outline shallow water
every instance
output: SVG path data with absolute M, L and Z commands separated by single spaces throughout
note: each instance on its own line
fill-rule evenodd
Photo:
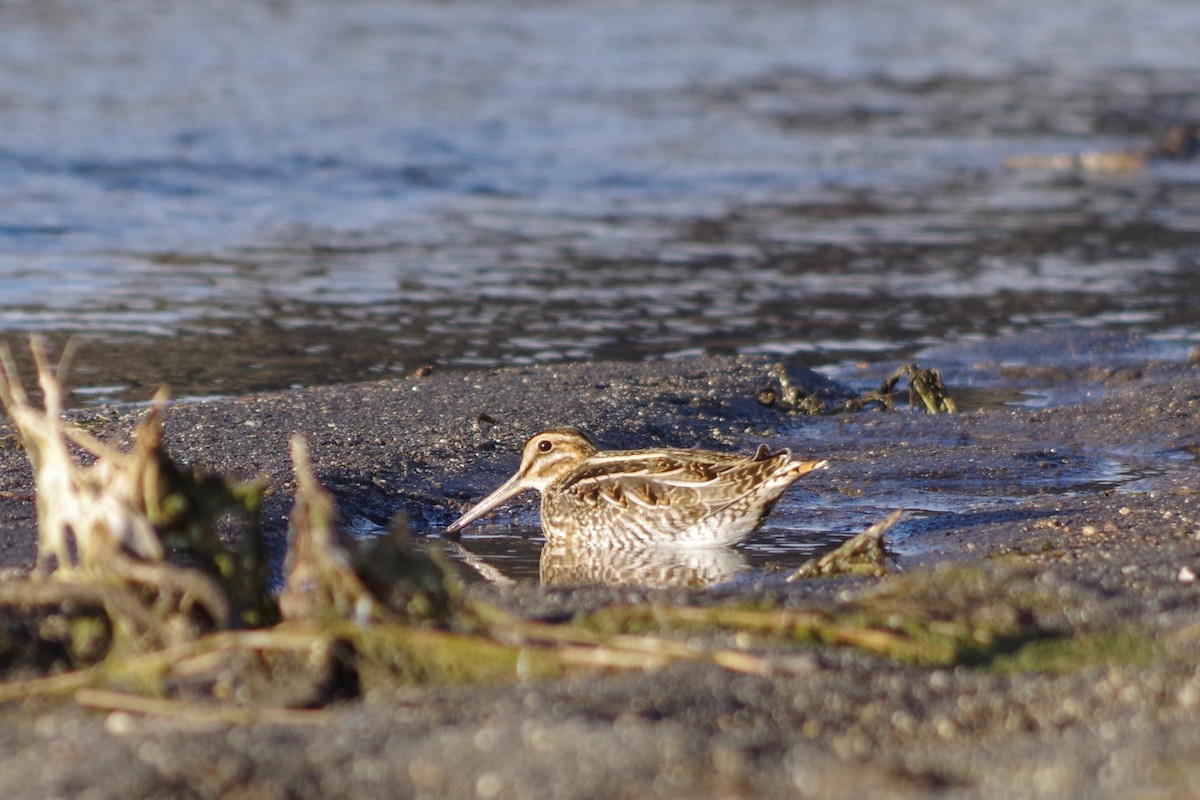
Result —
M 713 586 L 788 574 L 809 560 L 830 551 L 883 518 L 893 509 L 905 509 L 905 515 L 888 533 L 887 549 L 892 558 L 915 555 L 926 549 L 925 537 L 948 524 L 962 525 L 969 516 L 981 521 L 1005 519 L 1008 510 L 1032 495 L 1061 495 L 1116 490 L 1162 471 L 1130 467 L 1112 457 L 1084 455 L 1064 449 L 1031 454 L 1015 465 L 1020 474 L 998 479 L 996 465 L 983 465 L 987 474 L 960 473 L 937 476 L 882 476 L 872 482 L 870 493 L 855 501 L 824 486 L 809 487 L 804 481 L 785 494 L 763 527 L 738 548 L 615 550 L 573 550 L 546 546 L 533 511 L 500 511 L 467 529 L 450 552 L 458 561 L 479 571 L 470 575 L 494 580 L 497 573 L 513 580 L 540 581 L 547 585 L 599 585 Z M 1194 457 L 1164 467 L 1194 468 Z M 1049 469 L 1025 469 L 1043 462 Z
M 676 358 L 699 353 L 762 354 L 817 368 L 860 387 L 912 357 L 938 367 L 986 404 L 1049 405 L 1064 399 L 1053 384 L 1019 396 L 995 396 L 971 349 L 1016 332 L 1061 330 L 1064 346 L 984 353 L 1000 367 L 1078 362 L 1080 333 L 1129 335 L 1121 352 L 1181 359 L 1200 338 L 1200 163 L 1160 161 L 1138 171 L 1005 170 L 1005 156 L 1149 146 L 1173 124 L 1200 120 L 1194 61 L 1200 6 L 1179 0 L 1144 3 L 1025 0 L 996 4 L 652 0 L 636 3 L 294 1 L 251 5 L 221 0 L 162 6 L 57 2 L 0 5 L 0 335 L 14 343 L 30 332 L 88 340 L 74 374 L 76 404 L 144 401 L 164 382 L 179 396 L 227 395 L 406 374 L 418 368 L 463 369 L 567 360 Z M 819 507 L 781 508 L 744 557 L 755 570 L 780 557 L 787 565 L 873 521 L 842 506 L 831 522 Z M 985 485 L 898 489 L 888 503 L 933 512 L 977 501 Z M 524 575 L 533 568 L 521 530 L 494 529 L 477 544 Z M 1102 464 L 1078 482 L 1110 485 Z

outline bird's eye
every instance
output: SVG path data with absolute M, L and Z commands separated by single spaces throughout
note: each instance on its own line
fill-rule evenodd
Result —
M 553 443 L 549 440 L 544 439 L 539 441 L 537 446 L 539 452 L 544 453 L 550 452 L 553 448 Z

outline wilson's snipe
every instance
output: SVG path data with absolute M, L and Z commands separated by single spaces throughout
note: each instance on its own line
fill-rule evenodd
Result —
M 445 529 L 452 535 L 521 491 L 533 488 L 541 493 L 541 521 L 544 534 L 551 543 L 570 541 L 601 545 L 655 545 L 718 546 L 738 543 L 758 528 L 782 493 L 802 476 L 826 466 L 827 461 L 794 461 L 787 450 L 771 453 L 764 444 L 750 457 L 700 450 L 668 449 L 601 452 L 584 434 L 572 428 L 554 428 L 534 435 L 525 444 L 521 464 L 516 474 Z

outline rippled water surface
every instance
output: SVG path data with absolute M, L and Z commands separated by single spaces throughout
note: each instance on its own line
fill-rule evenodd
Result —
M 1138 328 L 1171 342 L 1195 342 L 1200 166 L 1166 161 L 1136 172 L 1005 171 L 1005 156 L 1147 146 L 1177 122 L 1200 119 L 1193 72 L 1200 7 L 1184 2 L 1020 2 L 998 5 L 892 2 L 674 2 L 239 3 L 206 0 L 187 4 L 11 3 L 0 9 L 0 327 L 11 339 L 30 330 L 97 338 L 80 373 L 81 401 L 144 399 L 160 381 L 184 395 L 223 394 L 404 373 L 426 364 L 463 368 L 567 359 L 667 357 L 704 351 L 781 354 L 810 365 L 892 359 L 965 336 L 1049 325 Z

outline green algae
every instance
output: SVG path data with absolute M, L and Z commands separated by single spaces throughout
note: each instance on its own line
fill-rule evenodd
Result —
M 1127 624 L 1116 624 L 1107 629 L 1098 631 L 1080 631 L 1046 636 L 1028 642 L 1013 652 L 999 655 L 988 664 L 988 670 L 1000 673 L 1067 673 L 1098 666 L 1140 666 L 1150 664 L 1160 652 L 1160 646 L 1149 636 Z
M 835 606 L 818 608 L 780 608 L 757 602 L 736 601 L 712 606 L 610 606 L 575 620 L 575 625 L 607 635 L 690 637 L 708 637 L 714 648 L 730 637 L 739 637 L 747 650 L 789 643 L 808 649 L 833 648 L 855 651 L 901 665 L 920 668 L 964 667 L 997 672 L 1064 672 L 1098 665 L 1145 664 L 1157 650 L 1148 636 L 1118 620 L 1084 627 L 1069 627 L 1060 620 L 1066 607 L 1062 593 L 1037 585 L 1035 572 L 1003 566 L 954 565 L 893 576 Z

